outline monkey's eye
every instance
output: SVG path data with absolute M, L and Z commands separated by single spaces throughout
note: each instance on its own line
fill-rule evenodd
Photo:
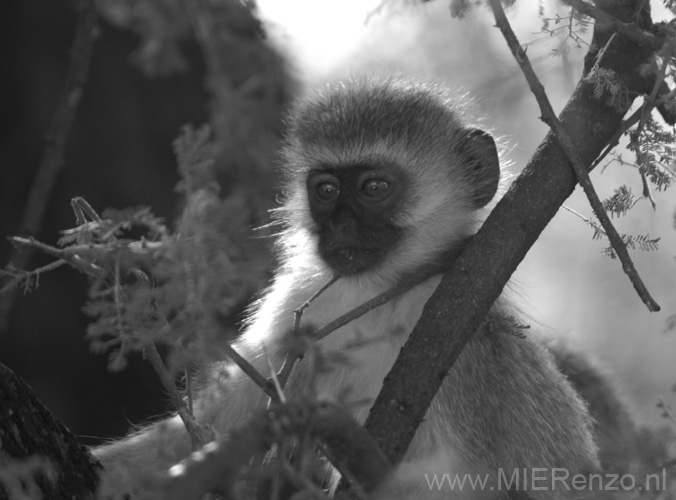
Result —
M 317 203 L 328 206 L 333 204 L 336 200 L 340 192 L 340 181 L 333 173 L 324 171 L 315 171 L 309 173 L 306 181 L 307 191 L 311 201 Z
M 319 198 L 325 201 L 329 201 L 333 199 L 338 196 L 339 190 L 338 185 L 334 183 L 330 182 L 320 182 L 316 187 L 316 192 Z
M 377 178 L 372 178 L 365 180 L 361 187 L 361 192 L 366 196 L 372 199 L 377 200 L 381 199 L 385 197 L 389 194 L 390 183 L 385 180 Z

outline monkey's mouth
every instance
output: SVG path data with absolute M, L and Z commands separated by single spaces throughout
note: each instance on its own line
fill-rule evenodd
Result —
M 354 247 L 344 247 L 342 248 L 335 248 L 329 249 L 322 253 L 322 257 L 329 266 L 335 271 L 341 274 L 353 274 L 368 270 L 371 267 L 379 262 L 382 258 L 383 254 L 382 250 L 376 248 Z

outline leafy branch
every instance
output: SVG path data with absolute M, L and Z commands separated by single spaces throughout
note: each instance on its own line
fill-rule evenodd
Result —
M 93 351 L 109 353 L 111 370 L 124 369 L 128 353 L 143 351 L 153 365 L 196 444 L 205 443 L 190 414 L 190 400 L 186 406 L 175 381 L 176 375 L 200 351 L 209 352 L 210 338 L 223 330 L 216 318 L 224 316 L 248 298 L 250 291 L 259 288 L 266 263 L 242 234 L 249 231 L 247 224 L 243 198 L 234 197 L 220 201 L 208 185 L 195 190 L 196 181 L 211 160 L 208 128 L 194 129 L 187 127 L 174 144 L 182 178 L 179 188 L 186 194 L 187 205 L 176 232 L 172 234 L 161 219 L 156 217 L 146 208 L 119 210 L 107 209 L 101 216 L 81 197 L 72 200 L 77 226 L 63 232 L 57 246 L 48 245 L 33 238 L 14 237 L 10 239 L 17 247 L 35 249 L 58 259 L 48 265 L 29 271 L 17 269 L 11 265 L 1 273 L 10 281 L 3 289 L 11 289 L 20 286 L 30 290 L 42 273 L 67 264 L 89 276 L 91 284 L 85 312 L 96 319 L 89 326 L 87 335 Z M 169 346 L 169 356 L 165 364 L 155 346 L 156 342 Z
M 612 224 L 595 190 L 585 166 L 580 157 L 574 144 L 554 113 L 544 88 L 540 82 L 509 23 L 499 0 L 490 0 L 490 5 L 493 11 L 497 27 L 501 30 L 514 57 L 521 68 L 538 103 L 542 114 L 541 119 L 550 126 L 570 161 L 579 182 L 583 188 L 593 209 L 622 264 L 623 269 L 631 281 L 638 294 L 650 311 L 659 311 L 660 307 L 651 296 L 638 274 L 628 253 L 624 242 Z M 620 104 L 626 108 L 627 103 Z
M 603 201 L 602 204 L 605 211 L 610 212 L 611 217 L 616 216 L 618 217 L 623 216 L 638 202 L 639 198 L 633 195 L 630 188 L 624 185 L 615 190 L 615 194 L 611 197 Z
M 638 249 L 642 251 L 653 251 L 657 250 L 661 237 L 652 238 L 648 235 L 640 235 L 636 236 L 624 234 L 620 235 L 624 245 L 633 250 Z M 563 208 L 577 217 L 590 226 L 594 231 L 593 239 L 598 240 L 603 238 L 607 238 L 607 235 L 602 227 L 596 222 L 584 216 L 567 206 L 563 205 Z M 606 256 L 614 260 L 617 256 L 612 245 L 605 248 L 601 253 Z
M 568 40 L 572 40 L 576 47 L 580 48 L 590 45 L 580 36 L 587 33 L 588 27 L 592 24 L 587 16 L 576 16 L 572 9 L 568 16 L 564 17 L 557 14 L 553 18 L 545 17 L 543 12 L 542 5 L 540 5 L 540 17 L 543 23 L 541 28 L 541 32 L 552 37 L 561 33 L 565 33 L 565 37 L 558 48 L 554 49 L 554 54 L 562 53 L 563 46 Z M 551 27 L 552 23 L 555 27 Z
M 627 23 L 623 22 L 614 16 L 593 5 L 582 0 L 562 0 L 567 4 L 574 8 L 579 13 L 594 19 L 599 29 L 603 31 L 611 31 L 619 34 L 637 44 L 655 51 L 659 50 L 663 41 L 651 33 L 644 30 L 635 23 Z
M 42 226 L 42 220 L 55 182 L 59 172 L 64 163 L 64 151 L 83 92 L 92 56 L 94 43 L 98 34 L 98 20 L 93 0 L 78 0 L 76 3 L 78 14 L 77 24 L 70 54 L 70 62 L 62 91 L 51 123 L 46 135 L 46 146 L 29 192 L 18 231 L 21 236 L 35 236 L 39 234 Z M 14 293 L 5 293 L 0 299 L 0 335 L 8 327 L 7 323 L 14 299 Z M 10 259 L 16 269 L 24 268 L 30 259 L 31 251 L 26 252 L 15 252 Z M 5 292 L 11 290 L 12 286 L 4 285 L 0 289 Z M 24 276 L 24 281 L 32 277 Z M 11 274 L 10 279 L 16 283 Z

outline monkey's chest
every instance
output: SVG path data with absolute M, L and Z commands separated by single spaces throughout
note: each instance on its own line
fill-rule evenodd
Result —
M 391 368 L 405 342 L 420 316 L 423 304 L 409 304 L 407 308 L 396 304 L 387 304 L 338 329 L 319 342 L 318 347 L 324 369 L 316 374 L 316 382 L 317 392 L 320 399 L 346 403 L 351 406 L 358 421 L 363 422 L 381 387 L 385 377 Z

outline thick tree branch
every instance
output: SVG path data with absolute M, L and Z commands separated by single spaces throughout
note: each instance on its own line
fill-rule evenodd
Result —
M 569 5 L 581 13 L 592 18 L 596 21 L 597 28 L 602 30 L 620 34 L 635 43 L 653 51 L 657 51 L 662 46 L 662 38 L 646 31 L 633 22 L 623 22 L 613 15 L 607 13 L 595 6 L 582 0 L 563 0 L 563 2 Z
M 623 270 L 627 274 L 639 296 L 651 312 L 659 311 L 660 307 L 651 296 L 636 270 L 627 250 L 626 245 L 610 220 L 597 194 L 587 171 L 587 167 L 583 163 L 577 152 L 577 148 L 557 118 L 547 96 L 544 88 L 539 80 L 509 23 L 499 0 L 490 0 L 490 5 L 493 11 L 497 26 L 501 31 L 511 51 L 519 65 L 539 105 L 542 114 L 541 119 L 550 126 L 562 146 L 591 205 L 622 265 Z
M 394 463 L 401 460 L 442 381 L 457 357 L 485 317 L 517 266 L 577 183 L 568 158 L 551 131 L 538 148 L 523 171 L 451 268 L 444 276 L 439 286 L 425 307 L 419 321 L 390 372 L 366 422 L 366 427 L 374 436 L 390 461 Z M 621 126 L 623 118 L 632 102 L 625 103 L 621 109 L 612 108 L 593 96 L 593 86 L 581 80 L 559 118 L 562 125 L 575 145 L 582 165 L 590 165 Z M 637 68 L 653 55 L 649 49 L 617 36 L 609 46 L 604 56 L 604 66 L 625 77 L 631 86 L 640 84 Z M 595 37 L 595 52 L 606 44 L 609 37 Z M 619 20 L 630 23 L 632 12 Z
M 50 462 L 55 473 L 54 482 L 50 481 L 43 475 L 36 476 L 36 483 L 44 498 L 62 499 L 79 498 L 89 498 L 96 490 L 100 465 L 78 441 L 64 425 L 57 421 L 37 398 L 34 393 L 23 381 L 4 365 L 0 364 L 0 443 L 0 468 L 5 472 L 12 469 L 8 461 L 16 461 L 20 463 L 33 457 L 44 458 Z M 4 489 L 0 483 L 0 498 L 6 498 Z
M 96 11 L 92 0 L 77 0 L 78 20 L 74 39 L 72 45 L 70 63 L 63 90 L 56 108 L 52 122 L 46 136 L 46 146 L 29 192 L 24 213 L 17 233 L 23 236 L 35 236 L 40 232 L 43 218 L 57 176 L 64 162 L 64 150 L 86 82 L 95 40 L 98 32 Z M 0 297 L 0 335 L 6 330 L 10 311 L 14 300 L 14 293 L 7 293 Z M 20 252 L 15 251 L 10 260 L 16 268 L 23 269 L 32 255 L 31 251 Z

